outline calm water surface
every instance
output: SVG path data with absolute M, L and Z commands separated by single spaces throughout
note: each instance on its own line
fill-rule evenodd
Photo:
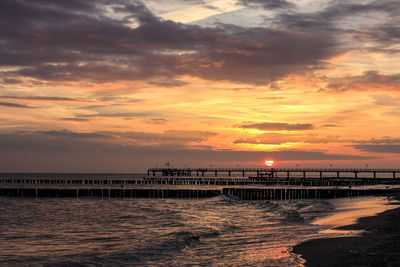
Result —
M 235 266 L 250 265 L 297 266 L 302 264 L 302 258 L 289 252 L 292 246 L 304 240 L 329 235 L 320 231 L 330 227 L 326 225 L 311 224 L 315 219 L 329 214 L 334 206 L 326 200 L 249 201 L 240 201 L 221 196 L 207 199 L 107 199 L 85 198 L 72 199 L 42 198 L 0 198 L 0 266 L 103 266 L 204 265 L 226 265 Z M 329 233 L 330 237 L 336 233 Z

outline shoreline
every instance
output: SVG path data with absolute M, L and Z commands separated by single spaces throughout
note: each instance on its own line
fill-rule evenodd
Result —
M 373 216 L 359 218 L 356 223 L 344 226 L 333 228 L 339 230 L 364 230 L 361 235 L 355 236 L 330 238 L 312 239 L 293 246 L 292 253 L 298 254 L 306 261 L 304 266 L 400 266 L 400 207 L 397 208 L 388 210 Z M 400 200 L 400 195 L 395 195 L 393 199 Z

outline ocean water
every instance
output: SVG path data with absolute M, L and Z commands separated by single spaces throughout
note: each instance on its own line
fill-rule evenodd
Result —
M 90 198 L 0 198 L 0 266 L 185 266 L 189 265 L 210 266 L 300 266 L 304 261 L 298 256 L 290 252 L 293 245 L 312 238 L 332 236 L 338 233 L 323 233 L 330 225 L 312 224 L 315 220 L 332 214 L 335 206 L 328 200 L 241 201 L 222 196 L 203 199 L 112 199 Z

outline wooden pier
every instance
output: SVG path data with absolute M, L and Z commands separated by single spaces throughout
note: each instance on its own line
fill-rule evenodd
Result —
M 383 176 L 394 179 L 399 178 L 400 180 L 400 169 L 393 169 L 351 168 L 193 168 L 195 169 L 187 168 L 182 169 L 178 168 L 152 168 L 147 170 L 147 176 L 159 177 L 159 176 L 163 177 L 174 176 L 179 177 L 183 176 L 198 177 L 227 177 L 238 176 L 262 179 L 263 178 L 273 178 L 284 177 L 288 179 L 295 177 L 301 177 L 305 179 L 310 177 L 317 178 L 352 178 L 378 178 L 379 176 Z
M 0 174 L 0 195 L 14 197 L 94 197 L 109 198 L 113 197 L 130 198 L 144 197 L 149 198 L 200 198 L 224 195 L 238 199 L 247 199 L 251 200 L 264 199 L 270 200 L 304 198 L 329 198 L 400 193 L 400 169 L 275 169 L 271 168 L 253 169 L 188 169 L 158 168 L 148 170 L 148 175 L 108 174 Z

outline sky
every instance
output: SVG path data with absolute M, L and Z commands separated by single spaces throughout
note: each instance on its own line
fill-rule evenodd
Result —
M 91 1 L 69 0 L 1 0 L 0 5 L 0 172 L 142 172 L 151 167 L 163 167 L 168 160 L 175 167 L 262 167 L 265 160 L 274 160 L 276 167 L 313 167 L 400 168 L 400 7 L 397 0 L 291 0 L 142 0 L 95 0 Z

